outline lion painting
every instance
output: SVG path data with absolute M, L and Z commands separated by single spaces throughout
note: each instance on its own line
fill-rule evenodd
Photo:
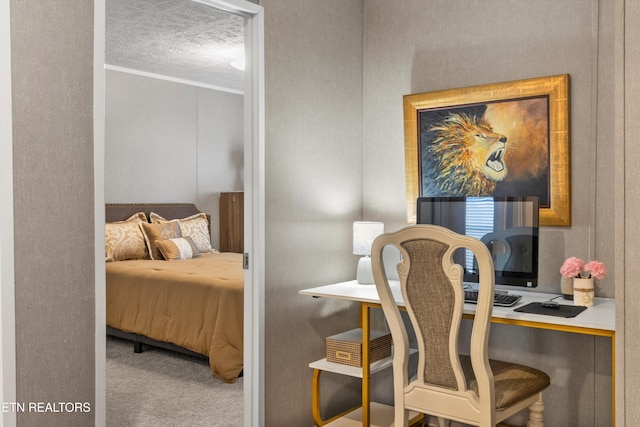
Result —
M 507 175 L 507 168 L 503 158 L 506 150 L 507 137 L 494 132 L 491 126 L 482 115 L 465 114 L 460 112 L 450 114 L 429 129 L 434 138 L 425 153 L 423 167 L 423 194 L 442 196 L 488 196 L 492 194 L 498 181 L 502 181 Z

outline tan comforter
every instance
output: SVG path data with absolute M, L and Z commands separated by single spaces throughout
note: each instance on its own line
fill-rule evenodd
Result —
M 146 260 L 107 262 L 106 270 L 107 325 L 124 331 L 143 335 L 158 341 L 169 342 L 209 357 L 212 374 L 227 382 L 235 382 L 243 367 L 243 282 L 242 255 L 234 253 L 211 253 L 195 259 L 170 261 Z

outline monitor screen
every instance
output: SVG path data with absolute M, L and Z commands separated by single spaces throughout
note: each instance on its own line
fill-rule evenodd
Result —
M 417 201 L 417 224 L 433 224 L 445 227 L 458 233 L 476 237 L 485 243 L 491 252 L 494 264 L 496 285 L 504 285 L 536 287 L 538 271 L 538 247 L 539 205 L 537 197 L 420 197 Z M 464 281 L 478 283 L 479 275 L 475 258 L 470 250 L 460 250 L 454 254 L 454 260 L 464 267 Z

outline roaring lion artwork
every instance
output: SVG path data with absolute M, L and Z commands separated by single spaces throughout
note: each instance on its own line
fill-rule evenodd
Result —
M 440 123 L 431 127 L 431 131 L 437 136 L 428 149 L 425 176 L 431 179 L 424 181 L 427 185 L 426 193 L 438 195 L 457 196 L 482 196 L 491 195 L 495 190 L 496 182 L 504 179 L 507 174 L 507 168 L 504 162 L 504 156 L 508 137 L 494 132 L 490 124 L 482 117 L 460 113 L 452 113 Z
M 415 223 L 417 216 L 417 198 L 422 197 L 465 197 L 469 196 L 522 197 L 537 197 L 539 201 L 539 219 L 542 226 L 571 226 L 571 194 L 569 115 L 569 74 L 549 76 L 408 94 L 403 96 L 406 209 L 408 223 Z
M 538 196 L 542 206 L 548 201 L 548 153 L 547 104 L 545 98 L 539 98 L 423 111 L 420 116 L 422 196 L 490 196 L 529 195 Z

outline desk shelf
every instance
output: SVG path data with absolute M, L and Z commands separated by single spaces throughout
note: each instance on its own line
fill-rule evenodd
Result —
M 395 407 L 375 402 L 370 402 L 370 416 L 371 418 L 370 427 L 392 427 L 394 423 L 394 408 Z M 323 427 L 362 427 L 362 409 L 359 408 L 343 416 L 324 425 Z M 410 411 L 409 422 L 410 427 L 420 425 L 424 420 L 424 416 L 421 414 L 414 411 Z
M 356 367 L 328 361 L 324 358 L 308 364 L 314 371 L 312 386 L 312 410 L 314 420 L 319 427 L 359 427 L 365 425 L 362 420 L 362 407 L 358 407 L 327 420 L 323 420 L 320 414 L 320 377 L 322 372 L 326 372 L 358 378 L 362 380 L 363 388 L 367 390 L 363 398 L 363 402 L 369 402 L 369 426 L 374 427 L 391 427 L 394 423 L 394 407 L 383 404 L 369 401 L 368 394 L 368 378 L 364 378 L 363 367 Z M 369 364 L 369 376 L 386 369 L 392 367 L 393 359 L 393 346 L 392 355 L 385 358 Z M 423 414 L 411 411 L 409 421 L 409 426 L 423 426 L 425 418 Z M 418 349 L 409 349 L 409 357 L 418 353 Z
M 310 368 L 358 378 L 363 378 L 363 372 L 362 367 L 357 367 L 326 361 L 328 359 L 324 358 L 308 364 Z M 392 366 L 392 356 L 370 363 L 370 374 L 374 374 Z M 417 353 L 417 349 L 410 349 L 410 356 Z

